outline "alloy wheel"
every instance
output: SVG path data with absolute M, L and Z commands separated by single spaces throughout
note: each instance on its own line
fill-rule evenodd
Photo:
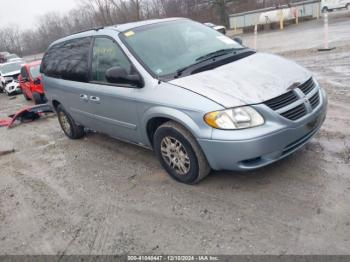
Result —
M 60 119 L 60 121 L 62 128 L 67 134 L 71 134 L 71 126 L 68 119 L 67 115 L 63 112 L 61 110 L 58 115 Z
M 190 168 L 191 168 L 190 159 L 187 152 L 185 148 L 182 144 L 181 142 L 174 138 L 169 136 L 167 136 L 162 139 L 161 144 L 161 151 L 162 157 L 166 163 L 180 175 L 184 176 L 185 175 L 189 172 Z

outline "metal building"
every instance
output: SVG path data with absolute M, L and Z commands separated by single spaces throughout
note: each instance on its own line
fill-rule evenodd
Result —
M 282 9 L 285 10 L 292 9 L 298 11 L 298 17 L 302 19 L 313 18 L 319 18 L 321 10 L 320 9 L 321 5 L 320 0 L 308 0 L 303 2 L 293 3 L 289 5 L 280 6 L 280 9 L 276 9 L 275 7 L 261 9 L 245 12 L 234 14 L 229 15 L 230 28 L 240 28 L 244 29 L 247 28 L 252 27 L 257 24 L 260 25 L 271 23 L 268 18 L 262 20 L 263 14 L 270 13 L 274 13 L 270 11 L 275 11 L 277 12 Z M 291 17 L 285 17 L 285 20 L 291 20 Z

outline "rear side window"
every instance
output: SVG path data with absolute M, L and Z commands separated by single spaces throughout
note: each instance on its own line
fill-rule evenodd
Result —
M 86 37 L 67 41 L 62 43 L 57 44 L 53 46 L 46 52 L 42 61 L 41 72 L 50 77 L 60 78 L 73 81 L 86 82 L 88 81 L 89 57 L 89 53 L 91 41 L 91 37 Z

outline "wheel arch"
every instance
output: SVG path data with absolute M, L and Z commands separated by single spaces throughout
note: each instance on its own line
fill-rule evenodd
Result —
M 187 129 L 193 136 L 195 138 L 206 136 L 211 136 L 211 130 L 209 127 L 204 130 L 187 114 L 181 110 L 171 108 L 159 107 L 154 108 L 150 109 L 144 113 L 143 124 L 143 129 L 144 139 L 148 142 L 151 147 L 153 147 L 153 136 L 158 127 L 164 123 L 169 121 L 173 121 L 181 125 Z
M 58 105 L 62 104 L 57 100 L 55 99 L 53 100 L 52 101 L 52 105 L 55 111 L 57 111 L 57 109 Z

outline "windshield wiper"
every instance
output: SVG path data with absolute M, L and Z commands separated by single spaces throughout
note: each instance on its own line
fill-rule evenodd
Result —
M 214 58 L 225 55 L 234 51 L 239 50 L 236 48 L 230 48 L 228 49 L 222 49 L 212 52 L 211 52 L 207 54 L 197 58 L 195 61 L 203 61 Z
M 187 70 L 192 67 L 196 66 L 206 61 L 211 59 L 229 54 L 230 53 L 235 54 L 237 53 L 233 51 L 238 51 L 246 48 L 231 48 L 227 49 L 221 49 L 207 54 L 200 57 L 199 57 L 195 60 L 196 62 L 185 67 L 181 68 L 176 71 L 175 78 L 181 76 L 183 72 Z
M 244 50 L 250 50 L 248 49 L 244 47 L 245 48 L 238 48 L 222 49 L 205 55 L 197 58 L 195 63 L 189 65 L 184 67 L 177 70 L 176 69 L 175 78 L 176 78 L 180 76 L 186 71 L 193 67 L 195 67 L 201 64 L 206 61 L 210 60 L 217 57 L 229 55 L 230 53 L 235 56 L 245 52 Z

